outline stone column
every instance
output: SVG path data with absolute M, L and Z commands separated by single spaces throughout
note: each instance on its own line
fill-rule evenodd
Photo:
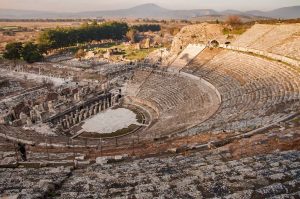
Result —
M 106 110 L 106 107 L 107 103 L 105 98 L 103 101 L 103 110 Z
M 76 125 L 77 123 L 77 122 L 76 118 L 73 118 L 73 125 Z
M 74 118 L 75 120 L 75 124 L 77 124 L 79 120 L 79 118 L 78 113 L 76 113 Z
M 94 106 L 93 110 L 93 114 L 96 115 L 97 113 L 97 106 Z
M 26 122 L 28 126 L 31 126 L 32 124 L 32 122 L 30 118 L 28 117 L 27 116 Z
M 70 116 L 68 121 L 71 127 L 72 125 L 73 127 L 73 118 L 71 117 Z
M 79 119 L 78 117 L 79 121 L 78 119 L 79 124 L 83 119 L 83 115 L 84 113 L 82 110 L 79 114 Z
M 101 102 L 99 103 L 98 112 L 100 112 L 102 111 L 102 103 Z
M 92 116 L 93 114 L 93 109 L 92 105 L 89 109 L 89 116 Z
M 83 119 L 87 119 L 88 115 L 88 112 L 86 110 L 83 115 Z
M 65 130 L 67 127 L 67 120 L 65 119 L 63 119 L 63 121 L 62 125 Z
M 31 120 L 34 120 L 35 118 L 35 111 L 34 110 L 30 110 L 30 116 Z
M 110 101 L 109 97 L 106 101 L 107 105 L 106 103 L 106 108 L 109 108 L 110 106 Z
M 111 101 L 111 106 L 114 106 L 115 104 L 115 96 L 116 95 L 112 96 Z
M 68 120 L 67 119 L 66 124 L 67 129 L 69 129 L 70 128 L 70 124 Z

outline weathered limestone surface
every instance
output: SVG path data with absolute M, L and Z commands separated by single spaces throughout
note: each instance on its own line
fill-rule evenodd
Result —
M 187 130 L 189 135 L 201 132 L 205 132 L 213 130 L 220 131 L 224 130 L 229 131 L 247 131 L 273 123 L 277 122 L 291 114 L 295 113 L 300 108 L 300 87 L 299 72 L 294 68 L 278 62 L 255 56 L 239 52 L 224 50 L 204 65 L 201 57 L 194 59 L 192 63 L 181 71 L 194 75 L 211 83 L 219 92 L 222 99 L 222 103 L 217 113 L 207 121 L 192 129 Z
M 94 165 L 85 169 L 75 171 L 58 192 L 58 198 L 135 198 L 234 198 L 238 199 L 243 198 L 247 199 L 254 198 L 300 198 L 300 151 L 288 151 L 286 152 L 277 152 L 272 154 L 245 158 L 238 160 L 226 160 L 229 154 L 225 153 L 208 154 L 196 153 L 192 155 L 171 157 L 151 158 L 110 164 L 106 164 L 101 161 L 101 165 Z
M 132 79 L 127 86 L 127 91 L 132 88 L 136 91 L 131 93 L 135 96 L 129 96 L 134 103 L 141 104 L 154 110 L 155 114 L 151 117 L 158 120 L 154 125 L 147 129 L 145 135 L 149 137 L 157 133 L 161 135 L 168 135 L 182 129 L 201 123 L 216 112 L 220 103 L 220 99 L 216 90 L 212 88 L 212 85 L 205 84 L 198 78 L 192 78 L 189 76 L 170 73 L 157 70 L 154 70 L 148 73 L 143 70 L 139 70 L 134 73 L 133 79 Z M 146 78 L 141 78 L 146 76 Z
M 224 43 L 225 39 L 225 37 L 223 33 L 222 32 L 223 27 L 221 25 L 217 24 L 211 24 L 203 23 L 201 24 L 191 25 L 183 27 L 179 33 L 175 36 L 172 43 L 171 52 L 172 54 L 179 55 L 177 54 L 189 45 L 187 44 L 197 44 L 197 43 L 206 45 L 209 41 L 214 40 L 221 41 L 219 42 Z
M 54 191 L 67 177 L 71 172 L 70 168 L 59 167 L 57 168 L 41 168 L 37 169 L 21 168 L 12 169 L 4 168 L 0 168 L 0 198 L 4 198 L 7 196 L 14 198 L 26 199 L 43 198 L 47 195 Z
M 300 60 L 300 24 L 288 24 L 274 25 L 256 24 L 233 43 L 234 46 L 243 47 L 262 51 L 285 56 L 293 59 Z

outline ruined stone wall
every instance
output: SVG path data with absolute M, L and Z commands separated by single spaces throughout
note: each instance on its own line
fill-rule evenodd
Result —
M 203 23 L 202 24 L 190 25 L 182 28 L 182 30 L 174 37 L 171 48 L 171 53 L 174 54 L 178 55 L 183 49 L 187 47 L 188 44 L 193 44 L 191 43 L 198 44 L 204 44 L 206 45 L 209 41 L 214 40 L 225 42 L 226 37 L 223 35 L 222 30 L 223 29 L 222 25 L 217 24 L 213 24 Z
M 79 105 L 74 106 L 69 109 L 50 118 L 46 121 L 52 123 L 52 125 L 56 125 L 59 128 L 65 129 L 69 129 L 69 128 L 98 113 L 114 105 L 117 101 L 116 102 L 116 97 L 114 96 L 110 93 L 104 93 L 106 94 L 102 94 Z

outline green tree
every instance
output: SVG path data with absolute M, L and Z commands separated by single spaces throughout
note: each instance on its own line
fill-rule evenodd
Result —
M 38 43 L 48 46 L 53 49 L 75 45 L 78 43 L 89 42 L 93 40 L 98 40 L 111 39 L 118 40 L 123 39 L 128 31 L 128 26 L 126 23 L 112 22 L 100 24 L 93 23 L 92 25 L 84 24 L 82 26 L 75 28 L 60 28 L 50 29 L 46 30 L 39 35 L 38 39 Z
M 21 53 L 23 46 L 22 48 L 22 43 L 20 42 L 11 42 L 13 43 L 8 43 L 6 46 L 4 54 L 4 58 L 11 60 L 18 59 L 22 58 L 21 57 Z
M 45 44 L 37 44 L 37 47 L 42 54 L 44 53 L 47 54 L 48 49 L 49 51 L 49 46 Z
M 131 27 L 134 29 L 135 29 L 140 32 L 146 32 L 150 31 L 154 32 L 159 31 L 161 30 L 161 26 L 157 24 L 142 24 L 140 25 L 135 25 Z
M 4 58 L 10 60 L 14 60 L 14 65 L 16 65 L 16 61 L 20 59 L 21 58 L 21 54 L 23 49 L 22 43 L 20 42 L 11 42 L 13 43 L 8 43 L 5 48 L 5 51 L 3 55 Z
M 43 56 L 39 49 L 37 45 L 32 43 L 33 42 L 29 42 L 25 43 L 23 48 L 21 54 L 24 60 L 29 63 L 32 63 L 40 61 L 43 59 Z

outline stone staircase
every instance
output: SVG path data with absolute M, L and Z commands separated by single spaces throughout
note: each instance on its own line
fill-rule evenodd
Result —
M 179 55 L 169 67 L 168 70 L 175 71 L 179 71 L 184 67 L 189 64 L 192 60 L 206 48 L 206 46 L 201 44 L 189 44 Z

